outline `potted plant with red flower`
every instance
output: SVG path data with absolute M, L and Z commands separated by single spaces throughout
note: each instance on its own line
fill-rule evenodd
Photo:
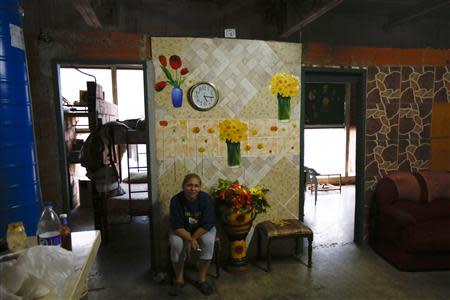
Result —
M 267 189 L 261 185 L 253 187 L 249 187 L 242 185 L 237 181 L 231 181 L 223 179 L 219 179 L 217 187 L 212 188 L 211 194 L 219 206 L 224 224 L 224 228 L 230 241 L 230 253 L 231 258 L 227 270 L 243 272 L 248 270 L 247 248 L 245 239 L 252 225 L 253 221 L 259 213 L 264 213 L 269 206 L 267 199 Z
M 156 83 L 154 87 L 157 92 L 162 91 L 168 84 L 172 86 L 172 90 L 171 94 L 172 98 L 172 103 L 174 107 L 182 107 L 183 90 L 181 88 L 181 86 L 184 82 L 189 71 L 186 67 L 182 67 L 182 63 L 181 58 L 177 55 L 173 55 L 169 57 L 169 64 L 171 68 L 175 71 L 172 77 L 172 74 L 167 67 L 167 58 L 163 55 L 159 56 L 160 67 L 167 79 Z

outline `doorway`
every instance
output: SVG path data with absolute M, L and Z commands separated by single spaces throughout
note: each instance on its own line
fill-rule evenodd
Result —
M 96 63 L 56 62 L 55 67 L 55 101 L 56 111 L 61 113 L 57 115 L 58 136 L 60 157 L 65 158 L 60 160 L 60 174 L 63 184 L 62 206 L 64 212 L 72 213 L 81 207 L 86 207 L 90 216 L 93 209 L 92 199 L 82 199 L 91 195 L 93 190 L 99 192 L 97 187 L 86 176 L 86 169 L 81 166 L 80 150 L 86 142 L 87 137 L 92 133 L 99 130 L 107 122 L 119 123 L 121 130 L 120 141 L 116 136 L 115 128 L 110 135 L 115 137 L 108 150 L 110 154 L 106 157 L 114 157 L 112 165 L 116 166 L 119 179 L 117 183 L 122 192 L 115 195 L 108 194 L 105 198 L 112 209 L 120 214 L 125 212 L 129 221 L 117 218 L 112 220 L 113 226 L 125 226 L 129 223 L 147 224 L 150 235 L 150 251 L 151 265 L 154 265 L 153 218 L 150 191 L 151 183 L 150 148 L 150 139 L 147 121 L 149 113 L 148 84 L 148 64 L 144 62 L 120 62 Z M 89 227 L 85 228 L 81 226 L 78 230 L 93 229 Z M 112 211 L 108 208 L 107 215 Z M 137 177 L 134 172 L 139 173 Z
M 321 244 L 335 244 L 353 242 L 360 243 L 363 239 L 364 164 L 365 92 L 365 70 L 351 70 L 320 68 L 302 68 L 301 134 L 300 176 L 304 193 L 300 193 L 300 218 L 315 230 L 315 241 Z M 317 174 L 318 185 L 307 184 L 307 176 L 312 170 Z M 317 199 L 313 190 L 317 188 Z

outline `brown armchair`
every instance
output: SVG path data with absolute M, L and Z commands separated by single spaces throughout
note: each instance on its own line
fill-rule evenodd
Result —
M 377 211 L 375 215 L 374 239 L 374 247 L 376 251 L 399 269 L 409 270 L 450 269 L 450 173 L 425 171 L 413 174 L 406 172 L 396 172 L 388 175 L 378 182 L 375 197 Z

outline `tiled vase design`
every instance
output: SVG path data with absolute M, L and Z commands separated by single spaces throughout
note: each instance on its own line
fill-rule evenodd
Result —
M 291 98 L 290 96 L 284 97 L 279 94 L 277 95 L 278 105 L 278 119 L 281 121 L 288 121 L 290 118 L 291 111 L 291 107 L 290 102 Z
M 240 142 L 232 142 L 227 140 L 226 142 L 227 146 L 227 160 L 228 166 L 233 167 L 239 167 L 240 165 L 241 159 L 240 146 Z

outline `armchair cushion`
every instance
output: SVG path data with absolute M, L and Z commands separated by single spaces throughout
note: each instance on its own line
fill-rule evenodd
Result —
M 450 202 L 450 173 L 446 172 L 441 172 L 423 171 L 415 174 L 422 187 L 421 200 L 425 202 L 430 202 L 436 199 L 446 199 Z
M 401 199 L 404 199 L 415 202 L 420 202 L 420 187 L 418 182 L 415 176 L 410 173 L 406 172 L 395 172 L 397 173 L 392 173 L 386 176 L 380 180 L 377 186 L 376 193 L 376 198 L 381 207 L 391 204 Z

